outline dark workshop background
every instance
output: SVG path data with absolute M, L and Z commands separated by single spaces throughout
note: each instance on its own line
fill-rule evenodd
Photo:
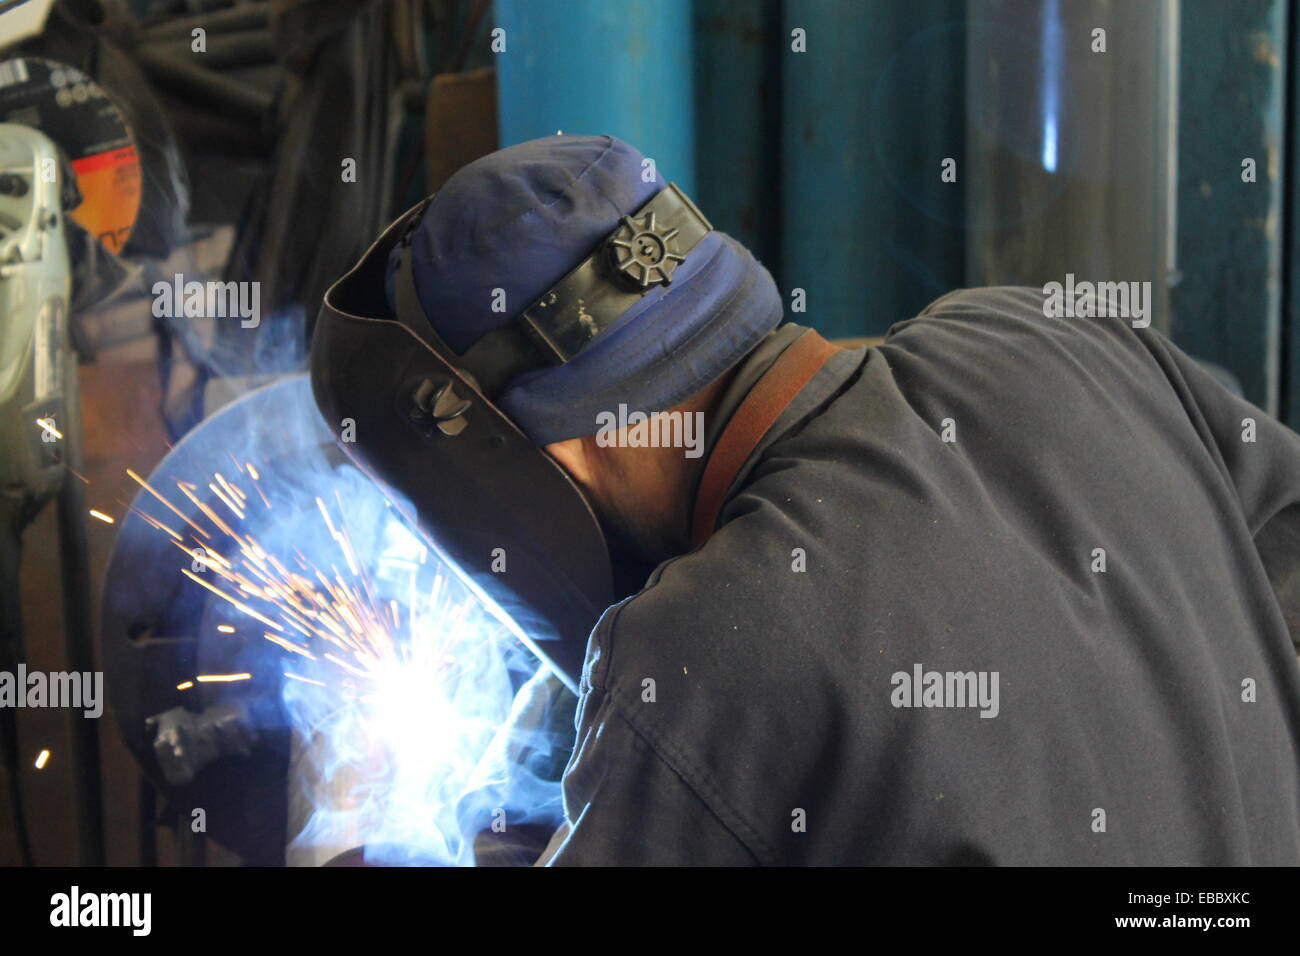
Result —
M 837 337 L 878 336 L 953 287 L 1080 278 L 1153 282 L 1156 326 L 1235 382 L 1249 399 L 1294 425 L 1300 420 L 1300 221 L 1293 192 L 1300 179 L 1300 4 L 1292 0 L 283 0 L 251 2 L 67 0 L 21 52 L 71 62 L 98 80 L 137 121 L 146 200 L 139 225 L 119 255 L 137 278 L 77 318 L 89 507 L 117 514 L 133 492 L 125 467 L 145 473 L 196 423 L 248 388 L 303 366 L 313 318 L 325 287 L 349 267 L 385 224 L 471 159 L 498 147 L 553 133 L 613 133 L 633 143 L 693 196 L 716 226 L 740 238 L 771 268 L 786 297 L 803 288 L 808 311 L 790 318 Z M 53 751 L 49 766 L 22 779 L 39 864 L 78 860 L 65 714 L 35 710 L 22 716 L 23 752 Z M 158 860 L 174 860 L 166 805 L 139 804 L 137 771 L 108 718 L 100 721 L 107 862 L 133 865 L 157 827 Z M 252 335 L 234 323 L 154 319 L 146 289 L 176 272 L 261 282 L 262 326 Z M 26 532 L 22 583 L 31 668 L 62 667 L 56 536 L 49 507 Z M 113 544 L 113 527 L 89 523 L 95 595 Z M 7 816 L 0 816 L 0 864 L 17 860 Z M 207 59 L 189 56 L 190 29 L 208 28 Z M 343 158 L 356 159 L 356 182 L 339 176 Z M 956 182 L 940 178 L 944 159 L 955 159 Z M 1243 182 L 1243 160 L 1255 160 L 1256 181 Z M 1105 52 L 1094 52 L 1096 29 L 1105 30 Z M 233 862 L 214 847 L 207 862 Z

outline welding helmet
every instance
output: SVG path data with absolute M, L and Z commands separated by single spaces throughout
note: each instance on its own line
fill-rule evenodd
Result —
M 781 321 L 780 299 L 771 278 L 740 244 L 713 227 L 681 189 L 644 175 L 645 158 L 616 138 L 563 136 L 524 143 L 476 161 L 396 221 L 325 296 L 312 341 L 313 390 L 322 414 L 354 461 L 409 500 L 414 518 L 467 575 L 521 622 L 532 648 L 576 689 L 590 629 L 616 596 L 609 546 L 591 506 L 569 475 L 542 448 L 550 442 L 597 433 L 597 412 L 625 404 L 644 411 L 671 409 L 736 363 Z

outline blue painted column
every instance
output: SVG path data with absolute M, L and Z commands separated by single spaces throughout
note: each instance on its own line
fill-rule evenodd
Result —
M 1295 430 L 1300 431 L 1300 124 L 1296 121 L 1300 110 L 1300 25 L 1295 14 L 1295 6 L 1290 6 L 1286 13 L 1286 47 L 1288 54 L 1286 61 L 1286 137 L 1282 170 L 1282 219 L 1284 224 L 1282 261 L 1283 277 L 1282 325 L 1280 331 L 1280 391 L 1279 412 L 1282 420 Z
M 782 46 L 782 286 L 787 298 L 794 287 L 806 290 L 808 311 L 789 318 L 833 336 L 878 335 L 940 295 L 960 285 L 964 270 L 963 181 L 941 182 L 943 159 L 964 160 L 964 4 L 939 0 L 862 0 L 806 0 L 784 5 Z M 804 31 L 806 53 L 792 50 L 795 29 Z
M 687 0 L 496 0 L 492 27 L 504 29 L 505 50 L 496 54 L 501 146 L 556 133 L 611 134 L 625 140 L 655 160 L 662 177 L 693 193 L 695 187 L 692 4 Z
M 1286 36 L 1287 3 L 1282 0 L 1186 0 L 1181 6 L 1181 51 L 1178 176 L 1178 256 L 1181 282 L 1174 292 L 1173 339 L 1190 354 L 1222 365 L 1239 380 L 1248 399 L 1273 414 L 1284 412 L 1280 400 L 1280 346 L 1282 306 L 1284 159 L 1287 49 Z M 1243 161 L 1254 161 L 1254 182 L 1243 181 Z
M 716 228 L 725 231 L 747 246 L 780 283 L 781 174 L 780 125 L 781 69 L 784 48 L 780 0 L 695 0 L 696 132 L 698 194 L 694 197 Z

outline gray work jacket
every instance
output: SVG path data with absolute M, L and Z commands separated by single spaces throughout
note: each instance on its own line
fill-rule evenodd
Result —
M 1300 635 L 1300 437 L 1228 391 L 1165 338 L 1122 319 L 1045 318 L 1037 289 L 995 288 L 954 292 L 891 330 L 884 346 L 838 354 L 805 388 L 748 461 L 707 544 L 658 567 L 641 592 L 606 611 L 591 637 L 577 718 L 577 743 L 564 778 L 565 825 L 542 858 L 552 864 L 1300 864 L 1300 695 L 1295 642 Z M 742 393 L 797 331 L 787 326 L 751 357 L 732 390 Z

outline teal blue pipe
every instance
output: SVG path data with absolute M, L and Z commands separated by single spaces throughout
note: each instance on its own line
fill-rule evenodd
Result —
M 630 143 L 655 161 L 662 178 L 678 183 L 689 195 L 695 191 L 692 3 L 685 0 L 496 0 L 492 27 L 503 31 L 504 51 L 495 53 L 501 146 L 506 146 L 562 131 L 575 134 L 612 134 Z
M 695 0 L 695 77 L 698 202 L 716 228 L 725 231 L 746 245 L 780 282 L 780 151 L 776 146 L 780 139 L 781 64 L 783 47 L 780 0 Z
M 892 323 L 910 317 L 935 297 L 963 284 L 965 231 L 961 177 L 954 183 L 941 182 L 941 164 L 946 157 L 964 162 L 964 5 L 943 0 L 860 0 L 804 0 L 783 5 L 781 126 L 781 283 L 788 302 L 794 288 L 805 291 L 807 312 L 789 317 L 831 336 L 882 335 Z M 791 49 L 800 29 L 807 52 Z
M 1283 147 L 1286 133 L 1287 27 L 1288 4 L 1280 0 L 1244 0 L 1227 5 L 1206 0 L 1190 0 L 1181 5 L 1178 168 L 1177 255 L 1181 281 L 1174 290 L 1172 338 L 1186 352 L 1226 368 L 1241 384 L 1246 398 L 1275 416 L 1288 412 L 1279 403 L 1284 213 L 1285 163 L 1294 162 Z M 1247 157 L 1255 159 L 1256 181 L 1243 183 L 1242 160 Z

